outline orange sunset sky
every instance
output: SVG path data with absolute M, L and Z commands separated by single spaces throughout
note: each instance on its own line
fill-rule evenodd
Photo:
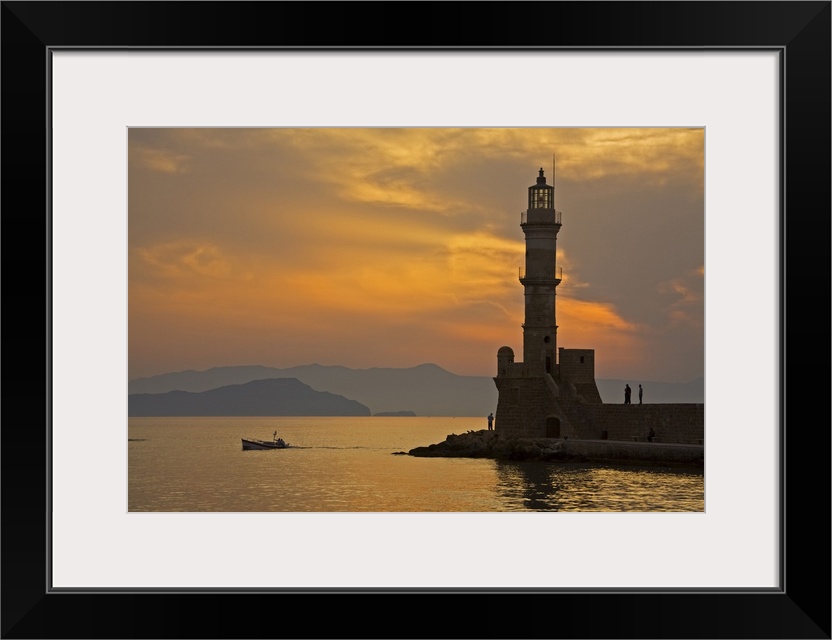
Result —
M 129 379 L 170 372 L 230 365 L 292 366 L 315 363 L 355 368 L 406 367 L 431 362 L 457 374 L 494 376 L 497 350 L 507 344 L 522 356 L 523 289 L 517 278 L 526 251 L 519 218 L 541 166 L 552 184 L 552 155 L 556 155 L 555 202 L 562 215 L 557 261 L 564 278 L 557 290 L 558 347 L 596 349 L 596 377 L 685 383 L 704 374 L 704 130 L 683 128 L 632 129 L 246 128 L 135 128 L 129 130 L 129 285 Z

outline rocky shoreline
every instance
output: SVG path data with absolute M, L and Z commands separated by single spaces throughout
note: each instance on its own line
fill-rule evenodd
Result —
M 498 435 L 496 431 L 481 430 L 458 434 L 449 434 L 444 442 L 412 449 L 406 454 L 418 457 L 461 457 L 515 460 L 565 461 L 588 461 L 587 456 L 570 454 L 566 451 L 562 440 L 547 438 L 528 438 L 506 437 Z
M 463 457 L 523 461 L 596 462 L 622 464 L 704 467 L 704 446 L 670 443 L 654 443 L 601 440 L 575 440 L 551 438 L 524 438 L 501 436 L 496 431 L 480 430 L 459 434 L 450 434 L 443 442 L 415 448 L 407 452 L 397 452 L 396 455 L 408 455 L 416 457 Z

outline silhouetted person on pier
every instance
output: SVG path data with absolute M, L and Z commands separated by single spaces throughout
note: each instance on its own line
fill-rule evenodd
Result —
M 648 442 L 653 442 L 655 435 L 654 428 L 650 427 L 647 438 Z
M 624 404 L 631 404 L 631 389 L 628 383 L 625 386 L 625 395 Z
M 639 400 L 639 404 L 642 404 L 643 394 L 643 389 L 641 384 L 639 384 L 639 389 L 638 394 Z
M 493 413 L 490 413 L 487 418 L 488 422 L 488 430 L 493 430 L 493 422 L 494 418 Z

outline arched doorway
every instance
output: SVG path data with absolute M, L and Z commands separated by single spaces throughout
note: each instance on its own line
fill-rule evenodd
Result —
M 549 416 L 546 420 L 546 438 L 560 438 L 560 420 L 556 417 Z

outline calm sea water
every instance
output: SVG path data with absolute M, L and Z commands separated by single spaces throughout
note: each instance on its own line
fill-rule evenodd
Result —
M 357 417 L 262 417 L 212 418 L 130 418 L 128 438 L 128 507 L 131 512 L 497 512 L 526 511 L 639 511 L 704 512 L 704 476 L 700 469 L 619 467 L 584 463 L 514 462 L 482 459 L 420 458 L 392 454 L 443 441 L 447 435 L 486 428 L 485 418 Z M 241 438 L 271 439 L 274 430 L 293 447 L 284 450 L 242 451 Z

